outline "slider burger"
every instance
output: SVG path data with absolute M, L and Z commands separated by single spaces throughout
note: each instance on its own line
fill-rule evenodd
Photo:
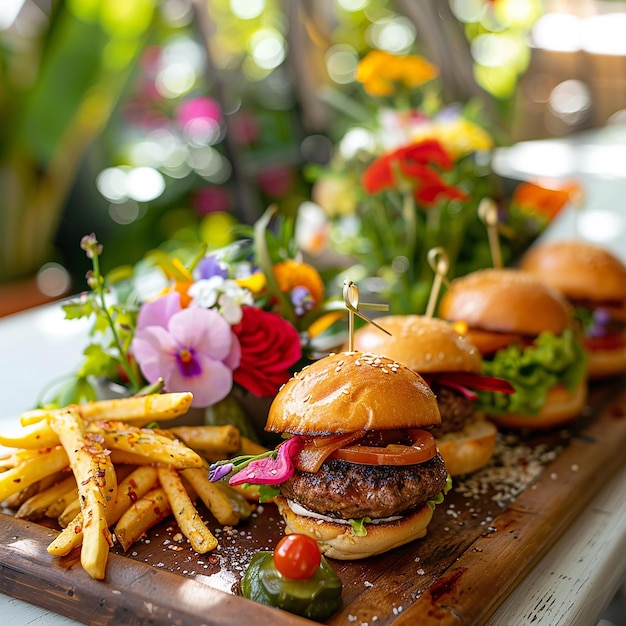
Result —
M 279 391 L 270 408 L 265 431 L 289 436 L 268 459 L 255 460 L 229 479 L 231 484 L 258 484 L 275 488 L 274 501 L 286 521 L 286 533 L 301 533 L 314 538 L 326 556 L 344 560 L 360 559 L 384 552 L 424 536 L 436 502 L 441 502 L 450 484 L 444 461 L 437 451 L 430 429 L 440 425 L 441 420 L 435 396 L 422 377 L 409 368 L 387 357 L 354 351 L 329 355 L 314 362 L 295 375 Z
M 578 415 L 586 400 L 587 357 L 574 324 L 571 307 L 563 296 L 529 273 L 510 268 L 480 270 L 455 279 L 441 299 L 439 313 L 442 318 L 467 325 L 466 338 L 479 349 L 483 356 L 483 373 L 508 380 L 516 390 L 513 394 L 478 391 L 481 406 L 492 420 L 504 427 L 538 429 L 550 428 L 566 423 Z
M 521 268 L 536 275 L 546 284 L 560 291 L 570 302 L 574 308 L 574 317 L 578 320 L 584 337 L 583 341 L 589 360 L 589 377 L 595 379 L 621 374 L 626 370 L 626 267 L 623 262 L 605 249 L 590 243 L 578 240 L 565 240 L 538 244 L 529 250 L 521 261 Z
M 442 422 L 441 427 L 433 431 L 439 452 L 444 459 L 448 473 L 452 476 L 471 473 L 486 465 L 493 454 L 498 429 L 492 422 L 485 420 L 483 412 L 478 409 L 476 390 L 487 390 L 511 393 L 515 390 L 507 381 L 482 375 L 482 357 L 478 349 L 459 333 L 451 323 L 440 319 L 416 315 L 387 315 L 376 320 L 390 335 L 369 324 L 359 329 L 354 336 L 354 346 L 360 350 L 383 354 L 405 364 L 423 377 L 436 395 Z

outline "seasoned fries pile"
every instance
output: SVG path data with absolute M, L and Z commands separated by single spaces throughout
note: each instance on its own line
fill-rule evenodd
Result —
M 257 452 L 256 444 L 242 436 L 235 426 L 183 426 L 153 429 L 145 426 L 174 419 L 186 413 L 192 401 L 191 393 L 169 393 L 87 403 L 49 411 L 39 410 L 25 412 L 20 417 L 20 434 L 11 437 L 0 434 L 0 445 L 11 449 L 0 461 L 0 502 L 14 510 L 16 517 L 30 520 L 57 519 L 61 531 L 46 549 L 52 555 L 63 556 L 80 546 L 81 566 L 95 579 L 104 579 L 109 549 L 117 542 L 125 551 L 150 528 L 172 514 L 195 551 L 205 553 L 217 547 L 218 542 L 197 511 L 195 503 L 199 498 L 220 524 L 233 526 L 250 515 L 251 509 L 247 497 L 254 497 L 254 492 L 244 494 L 223 483 L 213 483 L 208 480 L 208 462 L 229 457 L 240 452 Z

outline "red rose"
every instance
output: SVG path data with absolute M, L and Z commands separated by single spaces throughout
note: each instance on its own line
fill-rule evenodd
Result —
M 285 383 L 291 376 L 290 368 L 301 358 L 302 354 L 299 334 L 291 324 L 279 316 L 251 306 L 242 307 L 243 316 L 241 322 L 232 328 L 241 344 L 241 359 L 239 367 L 232 373 L 235 382 L 252 393 L 260 397 L 275 395 L 281 385 Z

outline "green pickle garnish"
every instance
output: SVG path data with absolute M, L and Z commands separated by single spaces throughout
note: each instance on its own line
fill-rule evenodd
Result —
M 247 570 L 241 582 L 241 591 L 243 596 L 254 601 L 275 607 L 320 622 L 326 620 L 338 610 L 341 604 L 342 582 L 322 555 L 320 565 L 312 577 L 299 580 L 290 579 L 284 576 L 276 569 L 272 552 L 263 551 L 253 555 Z

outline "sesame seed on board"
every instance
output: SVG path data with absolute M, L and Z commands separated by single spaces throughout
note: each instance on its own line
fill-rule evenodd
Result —
M 514 501 L 516 497 L 537 479 L 548 464 L 557 458 L 561 450 L 561 446 L 550 446 L 544 443 L 533 447 L 522 442 L 516 434 L 498 436 L 492 458 L 488 465 L 473 474 L 454 481 L 454 490 L 468 498 L 478 500 L 482 496 L 491 493 L 491 500 L 503 508 Z

